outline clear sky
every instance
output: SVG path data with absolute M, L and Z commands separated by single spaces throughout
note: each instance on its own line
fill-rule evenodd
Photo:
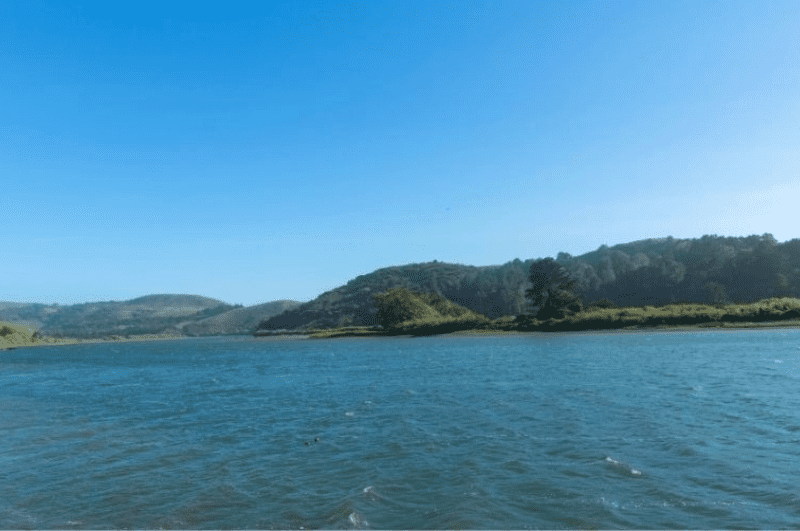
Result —
M 380 267 L 435 260 L 480 266 L 594 250 L 600 246 L 658 237 L 742 236 L 770 232 L 780 242 L 800 236 L 800 8 L 796 0 L 501 2 L 392 2 L 340 3 L 323 0 L 194 2 L 144 0 L 135 2 L 27 0 L 0 4 L 0 300 L 69 304 L 168 293 L 198 294 L 245 306 L 280 299 L 307 300 Z

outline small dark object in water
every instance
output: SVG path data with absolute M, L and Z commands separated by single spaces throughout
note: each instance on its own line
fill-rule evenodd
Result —
M 314 441 L 317 442 L 319 441 L 319 438 L 315 437 Z
M 309 442 L 307 441 L 304 443 L 307 447 L 309 444 Z

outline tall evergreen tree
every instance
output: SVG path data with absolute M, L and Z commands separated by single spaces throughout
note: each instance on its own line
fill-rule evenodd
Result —
M 574 292 L 576 282 L 570 276 L 566 268 L 551 258 L 547 258 L 533 263 L 530 268 L 530 280 L 533 286 L 525 292 L 533 307 L 535 317 L 540 320 L 552 318 L 560 318 L 582 310 L 582 304 L 579 298 Z

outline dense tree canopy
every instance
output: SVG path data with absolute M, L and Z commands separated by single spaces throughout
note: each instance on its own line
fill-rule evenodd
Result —
M 525 292 L 535 310 L 535 317 L 541 320 L 552 318 L 560 318 L 578 311 L 583 307 L 579 297 L 574 293 L 576 283 L 570 276 L 566 268 L 551 258 L 547 258 L 533 263 L 530 268 L 530 280 L 532 287 Z

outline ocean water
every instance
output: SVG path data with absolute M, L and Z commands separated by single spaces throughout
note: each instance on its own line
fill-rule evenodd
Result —
M 41 347 L 0 352 L 0 528 L 120 529 L 125 528 L 259 529 L 626 528 L 799 528 L 800 517 L 800 329 L 679 332 L 663 331 L 468 337 L 309 339 L 233 337 L 154 342 Z

